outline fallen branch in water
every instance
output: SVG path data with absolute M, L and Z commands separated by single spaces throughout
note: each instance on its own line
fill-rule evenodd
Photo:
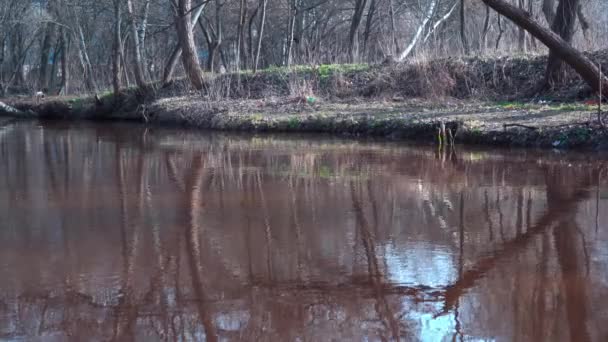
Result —
M 30 111 L 23 111 L 8 105 L 0 101 L 0 116 L 24 117 L 34 117 L 36 116 L 34 112 Z

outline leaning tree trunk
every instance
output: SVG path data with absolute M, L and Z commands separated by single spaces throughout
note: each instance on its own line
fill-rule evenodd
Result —
M 581 0 L 560 0 L 557 9 L 555 17 L 551 26 L 551 29 L 561 37 L 566 43 L 570 44 L 574 35 L 577 15 L 577 10 Z M 547 85 L 552 86 L 563 82 L 566 74 L 566 68 L 560 57 L 551 49 L 547 65 L 545 81 Z
M 170 57 L 165 66 L 163 74 L 162 83 L 163 85 L 167 85 L 171 80 L 175 69 L 182 53 L 182 49 L 179 43 L 174 48 Z M 204 10 L 206 3 L 200 5 L 192 18 L 192 26 L 194 26 L 199 19 Z
M 191 12 L 192 0 L 179 0 L 178 5 L 176 23 L 178 39 L 182 49 L 182 61 L 187 76 L 194 88 L 198 90 L 202 89 L 204 84 L 203 77 L 203 72 L 200 66 L 196 53 Z
M 579 51 L 574 48 L 554 32 L 544 27 L 535 21 L 526 12 L 519 9 L 502 0 L 481 0 L 497 12 L 513 21 L 517 25 L 523 28 L 544 44 L 557 56 L 562 59 L 572 67 L 595 91 L 599 91 L 601 86 L 603 96 L 608 97 L 608 78 L 601 73 L 599 69 L 592 61 Z

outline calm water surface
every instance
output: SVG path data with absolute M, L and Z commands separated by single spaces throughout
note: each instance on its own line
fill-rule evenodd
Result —
M 337 341 L 608 341 L 608 192 L 602 155 L 524 151 L 458 150 L 451 154 L 439 153 L 432 147 L 415 147 L 402 143 L 371 143 L 315 137 L 304 138 L 214 134 L 173 129 L 149 129 L 132 125 L 22 122 L 2 124 L 0 134 L 0 340 L 79 341 L 134 340 L 145 341 Z

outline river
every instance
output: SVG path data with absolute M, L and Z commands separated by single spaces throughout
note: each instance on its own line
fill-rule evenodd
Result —
M 150 128 L 128 124 L 23 121 L 0 124 L 0 340 L 275 341 L 608 341 L 608 187 L 604 167 L 607 156 L 594 153 L 559 153 L 551 151 L 474 149 L 459 147 L 450 152 L 408 143 L 360 141 L 318 136 L 280 136 L 214 133 L 180 129 Z

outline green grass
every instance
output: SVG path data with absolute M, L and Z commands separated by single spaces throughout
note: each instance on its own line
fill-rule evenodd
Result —
M 540 109 L 544 110 L 563 111 L 591 111 L 596 110 L 597 106 L 590 104 L 578 102 L 574 103 L 526 103 L 514 101 L 500 101 L 495 103 L 495 105 L 503 109 L 508 110 Z

